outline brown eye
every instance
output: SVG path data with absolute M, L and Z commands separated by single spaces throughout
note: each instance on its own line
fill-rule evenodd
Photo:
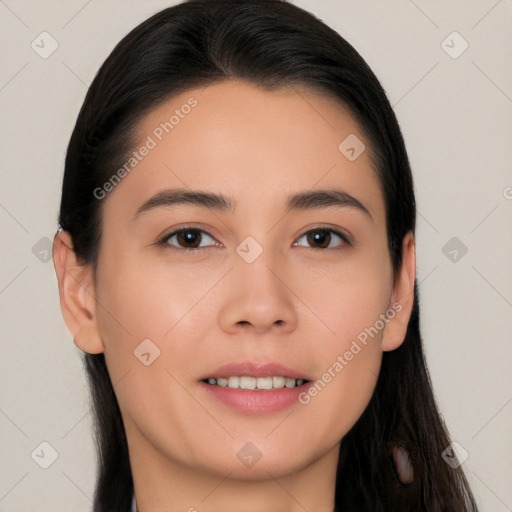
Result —
M 306 237 L 307 243 L 313 248 L 325 249 L 328 248 L 336 248 L 344 245 L 349 243 L 349 242 L 346 236 L 331 229 L 323 228 L 317 228 L 309 231 L 300 237 L 299 240 Z M 342 240 L 338 244 L 333 247 L 329 247 L 329 246 L 333 240 L 333 234 L 334 236 L 334 241 L 337 238 Z M 303 245 L 302 243 L 297 245 Z
M 182 249 L 200 249 L 208 246 L 202 246 L 198 245 L 203 241 L 204 236 L 209 237 L 213 242 L 213 238 L 209 234 L 202 230 L 195 228 L 184 228 L 170 234 L 163 239 L 162 242 L 172 246 L 173 248 Z M 169 242 L 175 238 L 178 245 Z
M 184 245 L 190 247 L 196 248 L 201 240 L 201 233 L 197 230 L 183 230 L 176 233 L 178 243 L 183 246 Z
M 312 231 L 307 234 L 308 243 L 317 244 L 322 248 L 328 247 L 331 239 L 331 234 L 327 231 L 324 230 L 320 231 Z

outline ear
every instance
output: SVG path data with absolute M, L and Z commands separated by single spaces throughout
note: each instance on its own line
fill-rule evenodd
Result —
M 407 328 L 413 305 L 414 297 L 414 286 L 416 274 L 415 240 L 412 232 L 408 232 L 404 238 L 402 246 L 402 264 L 393 286 L 393 292 L 389 306 L 395 313 L 394 317 L 390 316 L 384 330 L 381 345 L 383 351 L 390 351 L 399 347 L 403 342 L 406 336 Z
M 84 264 L 78 261 L 73 249 L 72 239 L 69 233 L 65 231 L 58 231 L 54 238 L 52 255 L 58 282 L 61 311 L 65 322 L 74 339 L 75 345 L 85 352 L 93 354 L 104 352 L 104 346 L 96 323 L 96 305 L 94 278 L 94 270 L 91 264 Z

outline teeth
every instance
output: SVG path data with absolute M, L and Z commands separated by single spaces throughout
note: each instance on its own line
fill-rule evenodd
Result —
M 241 376 L 239 382 L 240 388 L 245 389 L 253 390 L 257 387 L 256 386 L 257 379 L 253 377 Z
M 289 378 L 282 376 L 253 377 L 249 376 L 231 376 L 226 378 L 222 377 L 216 378 L 208 378 L 207 381 L 209 384 L 216 385 L 223 387 L 228 387 L 232 389 L 261 390 L 266 390 L 288 388 L 292 388 L 304 384 L 307 380 Z
M 219 386 L 223 387 L 227 387 L 228 385 L 228 380 L 224 378 L 218 378 L 216 382 Z M 213 380 L 215 380 L 214 378 Z
M 239 381 L 240 381 L 239 377 L 235 376 L 232 376 L 228 378 L 228 387 L 234 389 L 239 388 Z
M 285 378 L 280 376 L 275 376 L 277 377 L 273 377 L 273 387 L 276 388 L 283 388 L 285 384 Z
M 267 389 L 272 389 L 273 383 L 273 378 L 271 377 L 260 377 L 256 379 L 257 388 L 260 389 L 264 389 L 269 390 Z

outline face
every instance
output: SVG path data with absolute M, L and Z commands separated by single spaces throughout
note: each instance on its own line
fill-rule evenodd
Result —
M 387 246 L 384 197 L 370 158 L 368 142 L 349 113 L 334 100 L 303 89 L 287 87 L 269 92 L 249 83 L 234 80 L 183 92 L 148 114 L 138 126 L 138 142 L 119 182 L 103 200 L 103 230 L 94 290 L 98 306 L 95 316 L 109 371 L 121 409 L 132 456 L 158 463 L 246 479 L 258 479 L 289 474 L 325 457 L 337 456 L 340 441 L 363 413 L 374 390 L 382 358 L 383 336 L 392 323 L 393 275 Z M 236 389 L 237 384 L 247 388 L 275 386 L 279 389 Z

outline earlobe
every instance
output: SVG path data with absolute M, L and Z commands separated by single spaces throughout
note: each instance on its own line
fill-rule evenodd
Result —
M 402 246 L 402 265 L 394 284 L 392 297 L 390 302 L 390 306 L 394 311 L 394 316 L 389 315 L 389 320 L 384 330 L 381 345 L 383 351 L 392 351 L 399 347 L 403 342 L 405 338 L 414 300 L 414 286 L 416 275 L 415 241 L 412 232 L 408 232 L 404 238 Z
M 75 345 L 85 352 L 94 354 L 104 352 L 104 345 L 97 325 L 96 316 L 97 307 L 93 275 L 93 267 L 89 264 L 85 265 L 76 258 L 70 233 L 63 231 L 58 231 L 54 238 L 52 255 L 58 282 L 61 311 L 65 322 L 74 339 Z

